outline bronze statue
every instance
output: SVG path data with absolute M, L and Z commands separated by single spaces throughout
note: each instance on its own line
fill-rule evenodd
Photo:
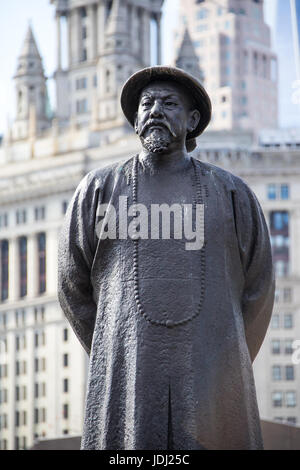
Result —
M 124 85 L 121 98 L 122 109 L 141 140 L 142 149 L 139 155 L 132 156 L 125 161 L 89 173 L 78 186 L 68 209 L 60 239 L 59 262 L 59 299 L 66 316 L 90 358 L 90 364 L 82 449 L 174 449 L 262 449 L 262 442 L 252 365 L 264 338 L 272 311 L 274 292 L 273 270 L 269 237 L 263 214 L 255 195 L 241 179 L 222 169 L 191 157 L 188 152 L 195 147 L 195 138 L 203 132 L 211 119 L 211 106 L 208 94 L 196 79 L 182 70 L 168 67 L 153 67 L 136 72 Z M 159 210 L 161 218 L 145 221 L 145 214 L 155 215 Z M 178 219 L 182 206 L 184 219 Z M 171 214 L 174 218 L 166 223 L 166 217 Z

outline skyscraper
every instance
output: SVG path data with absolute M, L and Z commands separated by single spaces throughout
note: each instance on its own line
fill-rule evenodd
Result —
M 207 0 L 203 1 L 181 0 L 180 7 L 180 25 L 177 34 L 177 50 L 187 27 L 200 61 L 200 66 L 204 74 L 204 83 L 212 99 L 213 107 L 213 120 L 210 126 L 210 130 L 251 129 L 257 131 L 263 128 L 270 128 L 277 127 L 277 59 L 271 48 L 270 28 L 266 24 L 264 20 L 263 1 L 245 0 Z

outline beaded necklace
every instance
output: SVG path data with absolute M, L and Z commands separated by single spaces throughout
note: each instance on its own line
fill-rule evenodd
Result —
M 196 311 L 191 315 L 179 321 L 174 321 L 170 320 L 162 321 L 152 319 L 145 311 L 140 300 L 139 287 L 138 265 L 139 255 L 138 257 L 139 237 L 133 238 L 134 247 L 133 260 L 134 293 L 134 295 L 138 311 L 147 321 L 156 326 L 164 326 L 169 328 L 181 325 L 183 325 L 192 320 L 199 315 L 203 304 L 205 287 L 205 243 L 200 252 L 200 264 L 201 268 L 200 287 L 200 300 Z M 138 177 L 138 164 L 139 162 L 137 154 L 134 158 L 133 166 L 132 185 L 132 194 L 133 206 L 136 207 L 137 203 Z M 193 203 L 196 208 L 196 203 L 203 204 L 202 189 L 197 170 L 196 165 L 193 158 L 190 159 L 193 165 L 196 190 L 196 196 Z

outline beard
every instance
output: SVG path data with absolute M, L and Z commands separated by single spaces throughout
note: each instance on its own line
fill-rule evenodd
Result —
M 159 172 L 162 162 L 162 156 L 167 150 L 172 141 L 172 136 L 167 130 L 163 129 L 159 129 L 155 128 L 148 133 L 145 137 L 141 137 L 142 146 L 148 153 L 147 157 L 143 159 L 142 165 L 143 171 L 153 175 Z
M 143 160 L 142 166 L 144 172 L 148 172 L 152 175 L 158 172 L 161 166 L 163 154 L 166 153 L 170 145 L 177 136 L 175 131 L 167 120 L 151 119 L 141 127 L 137 132 L 138 133 L 143 147 L 146 151 L 147 155 Z
M 170 145 L 171 141 L 170 135 L 169 134 L 160 132 L 160 130 L 156 129 L 154 129 L 147 137 L 143 138 L 142 137 L 142 142 L 143 146 L 149 153 L 154 154 L 160 154 L 166 151 Z

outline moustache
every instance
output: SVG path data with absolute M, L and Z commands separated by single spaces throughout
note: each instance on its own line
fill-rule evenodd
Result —
M 153 126 L 161 127 L 165 127 L 172 135 L 172 136 L 176 138 L 177 136 L 175 132 L 173 131 L 172 127 L 167 120 L 158 120 L 152 119 L 148 121 L 147 121 L 143 127 L 140 133 L 140 136 L 143 136 L 146 131 L 149 127 L 155 127 Z

